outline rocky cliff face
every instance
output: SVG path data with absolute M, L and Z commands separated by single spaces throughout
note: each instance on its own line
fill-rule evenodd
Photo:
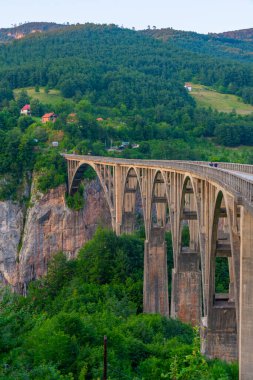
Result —
M 5 284 L 12 283 L 12 280 L 17 278 L 16 262 L 23 228 L 23 212 L 20 206 L 16 205 L 11 202 L 0 202 L 0 283 Z
M 73 211 L 68 208 L 65 202 L 65 185 L 51 190 L 45 195 L 32 194 L 31 205 L 24 216 L 21 208 L 9 202 L 0 202 L 0 281 L 11 284 L 15 288 L 25 293 L 27 284 L 32 280 L 42 276 L 46 273 L 49 259 L 57 252 L 63 251 L 71 258 L 75 257 L 78 251 L 84 244 L 88 240 L 92 237 L 98 225 L 111 225 L 110 213 L 98 181 L 93 181 L 86 185 L 84 194 L 85 200 L 85 205 L 83 209 L 79 211 Z M 25 224 L 23 222 L 25 216 Z

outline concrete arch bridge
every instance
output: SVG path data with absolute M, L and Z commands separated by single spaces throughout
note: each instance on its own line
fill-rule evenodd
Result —
M 253 379 L 253 166 L 227 163 L 219 163 L 217 167 L 212 167 L 206 162 L 133 160 L 63 154 L 68 164 L 68 188 L 70 194 L 74 194 L 77 190 L 86 167 L 90 166 L 95 170 L 105 194 L 112 218 L 112 227 L 117 234 L 134 232 L 136 214 L 135 210 L 138 193 L 141 200 L 145 230 L 143 308 L 146 313 L 158 313 L 180 319 L 181 321 L 201 326 L 202 344 L 202 352 L 211 358 L 217 357 L 229 361 L 239 359 L 241 380 Z M 218 260 L 225 260 L 229 268 L 228 288 L 224 293 L 218 293 L 215 284 L 215 270 Z M 174 267 L 172 271 L 172 292 L 170 298 L 168 292 L 168 276 L 165 234 L 167 228 L 171 229 L 172 237 Z M 189 243 L 185 247 L 182 238 L 182 231 L 186 223 L 189 227 Z

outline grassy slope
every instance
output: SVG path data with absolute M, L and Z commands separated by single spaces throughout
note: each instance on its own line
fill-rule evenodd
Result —
M 209 87 L 197 84 L 193 84 L 191 94 L 197 102 L 197 104 L 203 107 L 210 107 L 219 111 L 228 113 L 234 110 L 241 115 L 245 115 L 249 114 L 253 112 L 253 106 L 243 103 L 238 97 L 234 95 L 224 94 L 219 93 Z M 25 88 L 31 98 L 36 99 L 45 104 L 49 104 L 53 105 L 64 99 L 61 95 L 59 90 L 54 89 L 50 90 L 48 94 L 44 92 L 44 88 L 40 88 L 40 92 L 36 92 L 34 86 L 29 88 Z M 14 89 L 15 98 L 20 93 L 22 89 Z
M 192 90 L 191 94 L 195 99 L 198 105 L 204 107 L 210 107 L 220 112 L 224 112 L 229 113 L 235 110 L 237 114 L 244 115 L 249 114 L 253 112 L 253 106 L 243 103 L 241 99 L 234 95 L 224 94 L 219 93 L 209 87 L 197 84 L 192 84 Z
M 28 93 L 29 96 L 33 99 L 38 99 L 41 103 L 54 105 L 61 100 L 63 100 L 63 98 L 61 95 L 59 90 L 53 89 L 48 92 L 50 93 L 45 93 L 44 88 L 40 88 L 40 92 L 36 92 L 35 90 L 36 89 L 32 87 L 30 88 L 25 88 L 25 89 Z M 14 89 L 15 98 L 20 93 L 22 89 L 17 89 L 15 91 Z

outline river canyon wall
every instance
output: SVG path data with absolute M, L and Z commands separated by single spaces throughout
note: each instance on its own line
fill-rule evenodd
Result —
M 0 283 L 5 285 L 9 284 L 12 288 L 25 294 L 27 285 L 30 281 L 38 278 L 46 274 L 49 260 L 56 252 L 63 251 L 70 258 L 75 258 L 79 250 L 93 235 L 99 225 L 104 226 L 110 226 L 111 222 L 110 213 L 102 190 L 97 179 L 85 184 L 84 199 L 84 206 L 82 210 L 78 211 L 71 210 L 67 207 L 65 197 L 66 187 L 63 185 L 51 190 L 46 194 L 41 194 L 37 192 L 32 188 L 29 207 L 25 207 L 10 201 L 0 202 Z

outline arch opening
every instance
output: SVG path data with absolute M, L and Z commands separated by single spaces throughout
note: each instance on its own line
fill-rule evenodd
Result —
M 199 255 L 200 250 L 199 239 L 199 227 L 197 211 L 196 203 L 193 186 L 191 181 L 189 177 L 185 181 L 183 189 L 181 208 L 180 227 L 180 254 L 187 253 L 194 253 Z M 199 263 L 200 266 L 200 260 Z
M 186 177 L 183 185 L 181 199 L 179 224 L 178 229 L 177 254 L 175 258 L 175 267 L 173 273 L 173 278 L 172 309 L 173 315 L 182 321 L 194 325 L 199 325 L 201 316 L 203 315 L 203 298 L 200 254 L 199 231 L 199 225 L 197 207 L 193 184 L 190 177 Z
M 212 284 L 212 297 L 214 306 L 234 306 L 234 278 L 232 258 L 231 238 L 229 228 L 227 210 L 225 200 L 222 192 L 220 191 L 217 197 L 214 214 L 212 242 L 212 269 L 211 267 L 212 274 L 211 278 Z
M 151 223 L 151 229 L 160 228 L 164 231 L 169 230 L 170 218 L 166 188 L 166 184 L 161 172 L 158 172 L 155 177 L 153 187 L 151 205 L 151 215 L 150 219 Z
M 112 180 L 110 175 L 110 185 L 108 180 L 104 180 L 103 173 L 98 170 L 98 168 L 88 163 L 82 163 L 77 169 L 73 176 L 72 181 L 69 185 L 69 192 L 70 196 L 75 197 L 75 194 L 79 192 L 80 187 L 83 182 L 84 186 L 84 193 L 86 186 L 91 185 L 88 190 L 88 194 L 83 194 L 87 197 L 94 195 L 95 197 L 95 201 L 99 203 L 99 207 L 103 209 L 105 215 L 106 213 L 110 214 L 111 220 L 111 226 L 113 218 L 112 212 L 113 200 L 110 194 L 113 191 L 108 191 L 108 189 L 112 184 Z M 97 223 L 103 223 L 103 221 L 98 217 Z M 97 193 L 101 193 L 98 198 Z M 92 180 L 94 183 L 90 184 Z
M 140 186 L 138 178 L 136 171 L 132 168 L 130 168 L 127 174 L 124 190 L 123 197 L 122 219 L 121 232 L 124 233 L 133 233 L 134 231 L 138 231 L 140 235 L 144 237 L 145 233 L 144 214 L 142 200 Z

